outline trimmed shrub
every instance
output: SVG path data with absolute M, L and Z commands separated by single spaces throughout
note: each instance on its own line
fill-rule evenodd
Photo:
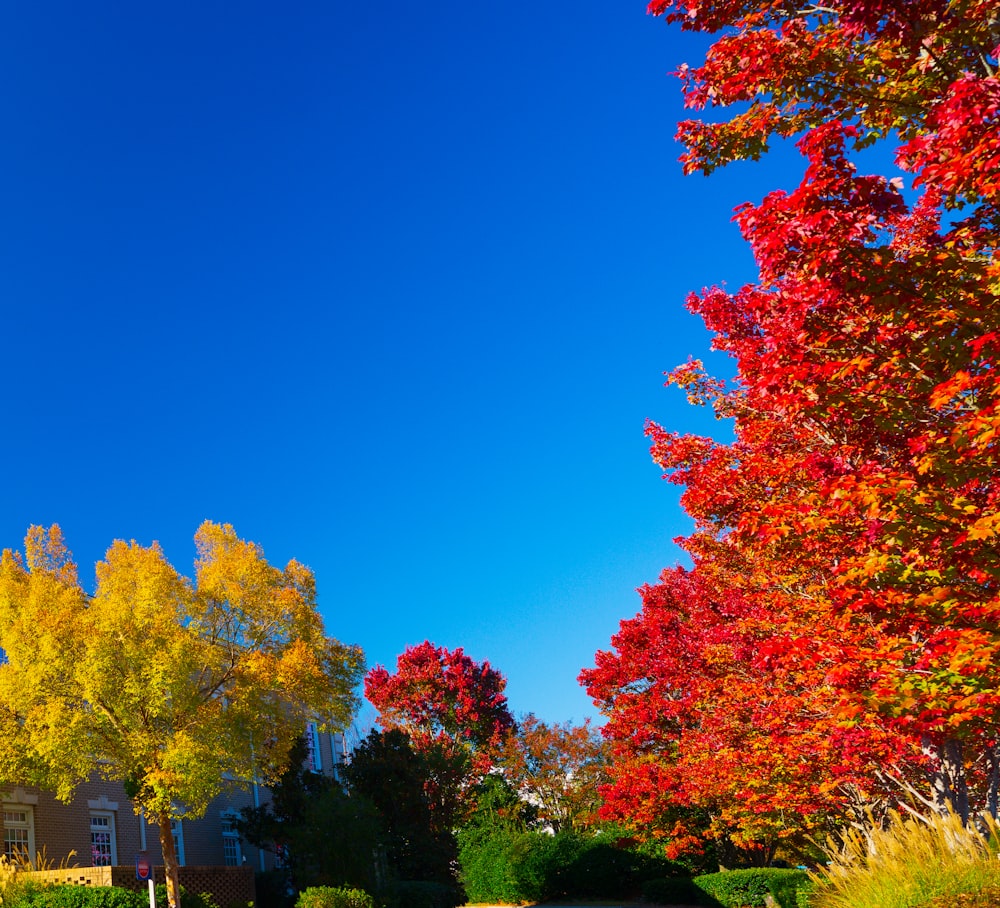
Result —
M 725 871 L 696 877 L 694 881 L 697 886 L 726 908 L 765 908 L 768 896 L 772 896 L 782 908 L 796 908 L 795 890 L 809 879 L 804 871 L 775 868 L 754 868 L 750 869 Z
M 460 856 L 461 876 L 469 901 L 475 903 L 510 903 L 535 902 L 559 898 L 586 898 L 629 899 L 639 896 L 646 880 L 684 874 L 684 867 L 661 857 L 619 847 L 601 839 L 572 832 L 563 832 L 554 836 L 539 832 L 520 832 L 507 828 L 500 828 L 490 834 L 465 834 L 460 836 Z
M 69 885 L 26 887 L 4 903 L 4 908 L 148 908 L 148 894 L 117 887 L 100 887 Z
M 210 894 L 206 893 L 193 893 L 180 886 L 180 908 L 219 908 Z M 161 883 L 155 887 L 156 904 L 165 908 L 168 904 L 166 885 Z M 139 893 L 141 897 L 141 904 L 144 908 L 148 908 L 148 893 Z M 116 906 L 103 906 L 99 908 L 116 908 Z
M 693 879 L 688 877 L 668 877 L 645 881 L 642 887 L 642 901 L 663 905 L 673 905 L 677 904 L 692 905 L 718 906 L 719 902 L 710 896 L 696 885 Z
M 363 890 L 347 888 L 320 886 L 307 888 L 300 893 L 295 903 L 295 908 L 375 908 L 373 897 Z
M 779 871 L 775 868 L 769 874 L 768 882 L 773 896 L 775 900 L 781 908 L 808 908 L 808 896 L 812 888 L 812 883 L 807 872 L 801 870 L 789 869 Z M 802 897 L 805 901 L 800 900 L 799 892 L 804 893 Z

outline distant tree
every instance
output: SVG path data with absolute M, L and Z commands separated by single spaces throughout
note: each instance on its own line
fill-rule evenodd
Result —
M 280 854 L 286 871 L 295 889 L 299 891 L 311 886 L 350 886 L 372 891 L 376 885 L 375 856 L 381 844 L 379 815 L 373 804 L 359 792 L 349 797 L 336 779 L 307 769 L 305 765 L 307 750 L 305 739 L 300 737 L 290 752 L 290 764 L 277 784 L 271 788 L 271 801 L 258 807 L 245 808 L 237 825 L 241 836 L 254 846 Z
M 507 734 L 515 727 L 504 693 L 506 679 L 486 662 L 476 663 L 459 648 L 451 651 L 427 641 L 408 648 L 397 659 L 397 671 L 392 675 L 382 666 L 374 667 L 365 677 L 365 696 L 379 711 L 379 724 L 387 730 L 399 730 L 407 735 L 413 748 L 425 756 L 430 770 L 427 782 L 427 790 L 431 805 L 440 815 L 443 826 L 450 828 L 471 805 L 466 796 L 473 784 L 495 764 Z
M 442 822 L 441 812 L 433 810 L 428 794 L 428 781 L 433 769 L 427 754 L 413 748 L 408 737 L 397 728 L 385 731 L 374 730 L 355 750 L 344 770 L 344 777 L 351 796 L 364 798 L 374 805 L 382 825 L 382 842 L 387 870 L 398 879 L 454 884 L 453 865 L 456 859 L 456 846 L 453 831 L 449 823 Z
M 58 527 L 30 529 L 23 557 L 6 549 L 0 561 L 0 645 L 8 659 L 0 668 L 0 700 L 5 734 L 0 738 L 0 767 L 17 779 L 40 784 L 68 800 L 75 786 L 93 773 L 124 782 L 134 805 L 159 825 L 171 908 L 179 906 L 177 862 L 170 820 L 201 815 L 226 784 L 276 783 L 288 763 L 290 750 L 308 719 L 342 729 L 358 706 L 354 691 L 363 670 L 362 650 L 327 637 L 316 606 L 313 573 L 294 560 L 281 570 L 270 565 L 257 545 L 239 539 L 231 526 L 205 522 L 197 532 L 196 580 L 184 578 L 168 563 L 159 547 L 116 541 L 97 568 L 97 590 L 91 598 L 84 593 Z
M 594 820 L 601 803 L 600 786 L 610 781 L 607 770 L 609 749 L 600 732 L 592 728 L 589 719 L 579 726 L 567 723 L 548 725 L 529 713 L 520 721 L 516 730 L 509 738 L 500 765 L 514 789 L 537 806 L 540 819 L 555 831 L 584 828 Z

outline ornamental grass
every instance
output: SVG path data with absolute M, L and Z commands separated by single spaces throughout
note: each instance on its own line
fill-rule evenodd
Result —
M 909 816 L 894 813 L 886 827 L 861 831 L 852 829 L 842 836 L 838 850 L 829 852 L 829 865 L 815 875 L 815 887 L 809 900 L 810 908 L 935 908 L 945 905 L 1000 905 L 1000 901 L 984 903 L 977 900 L 979 893 L 1000 887 L 1000 862 L 997 858 L 998 826 L 992 818 L 985 816 L 980 821 L 980 829 L 964 827 L 956 815 Z

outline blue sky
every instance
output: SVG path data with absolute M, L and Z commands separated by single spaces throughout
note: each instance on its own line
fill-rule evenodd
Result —
M 682 431 L 717 431 L 713 421 L 662 386 L 662 372 L 708 349 L 709 337 L 681 305 L 689 290 L 753 279 L 752 260 L 729 219 L 732 208 L 798 175 L 792 156 L 684 179 L 672 135 L 683 110 L 674 67 L 698 61 L 703 43 L 645 15 L 644 3 L 382 3 L 54 3 L 7 5 L 0 28 L 0 181 L 0 273 L 4 326 L 5 440 L 0 545 L 18 548 L 29 524 L 61 524 L 87 583 L 111 539 L 159 540 L 173 564 L 190 574 L 195 530 L 205 518 L 231 523 L 278 564 L 294 556 L 314 568 L 329 633 L 363 646 L 372 666 L 427 638 L 489 661 L 507 675 L 510 706 L 552 722 L 596 714 L 575 676 L 640 604 L 634 589 L 682 557 L 671 541 L 689 525 L 648 454 L 642 426 L 647 416 Z

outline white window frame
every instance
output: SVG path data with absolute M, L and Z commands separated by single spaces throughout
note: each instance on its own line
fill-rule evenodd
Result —
M 34 812 L 32 805 L 18 803 L 4 802 L 2 806 L 3 810 L 3 854 L 14 863 L 21 864 L 27 863 L 34 868 L 35 864 L 35 845 Z M 11 848 L 15 843 L 7 839 L 8 832 L 16 831 L 27 833 L 22 841 L 18 836 L 18 854 L 16 857 Z
M 171 819 L 171 831 L 174 841 L 178 866 L 182 867 L 185 866 L 184 842 L 183 824 L 181 819 Z
M 109 810 L 90 810 L 91 855 L 93 866 L 117 866 L 116 823 L 114 812 Z M 95 847 L 94 836 L 104 834 L 108 835 L 108 863 L 97 863 L 98 851 Z M 99 821 L 95 826 L 95 820 Z
M 242 866 L 244 859 L 241 844 L 241 840 L 236 826 L 237 814 L 232 811 L 226 811 L 221 814 L 221 819 L 223 847 L 224 866 Z M 232 856 L 234 860 L 230 861 L 230 854 L 227 848 L 235 848 Z

